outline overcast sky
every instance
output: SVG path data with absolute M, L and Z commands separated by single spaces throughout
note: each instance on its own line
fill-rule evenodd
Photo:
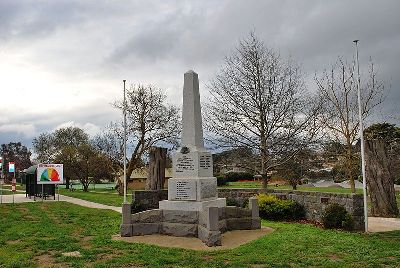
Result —
M 311 88 L 314 74 L 328 68 L 340 56 L 351 60 L 354 54 L 353 39 L 360 39 L 360 63 L 364 67 L 371 56 L 381 76 L 390 88 L 385 104 L 374 115 L 375 119 L 399 124 L 400 104 L 400 1 L 248 1 L 99 1 L 55 1 L 32 1 L 0 0 L 0 142 L 21 141 L 30 148 L 32 138 L 62 126 L 74 125 L 84 128 L 91 136 L 100 131 L 111 121 L 117 121 L 122 116 L 109 104 L 122 96 L 124 78 L 129 83 L 151 83 L 166 90 L 169 102 L 180 106 L 182 97 L 183 73 L 192 68 L 199 74 L 201 93 L 203 97 L 207 94 L 204 86 L 215 74 L 221 66 L 224 57 L 252 30 L 269 46 L 279 51 L 283 57 L 291 56 L 301 65 Z

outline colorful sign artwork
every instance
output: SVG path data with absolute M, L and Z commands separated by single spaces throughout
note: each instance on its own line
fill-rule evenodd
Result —
M 37 183 L 40 184 L 63 184 L 63 164 L 38 164 L 37 171 Z
M 13 162 L 9 162 L 9 173 L 14 173 L 15 171 L 15 163 Z

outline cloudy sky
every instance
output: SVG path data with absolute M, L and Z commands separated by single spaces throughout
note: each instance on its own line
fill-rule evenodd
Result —
M 311 87 L 314 74 L 328 68 L 340 56 L 351 60 L 354 54 L 353 39 L 360 39 L 360 63 L 365 66 L 371 56 L 382 77 L 390 88 L 385 104 L 374 115 L 377 119 L 399 124 L 400 82 L 400 1 L 347 1 L 233 1 L 147 1 L 82 1 L 62 0 L 34 1 L 0 0 L 0 142 L 21 141 L 30 148 L 32 138 L 62 126 L 76 125 L 83 128 L 93 136 L 111 121 L 119 120 L 121 115 L 109 105 L 122 96 L 122 80 L 126 78 L 128 83 L 151 83 L 166 90 L 170 102 L 180 106 L 184 72 L 192 68 L 199 74 L 201 94 L 207 95 L 204 86 L 215 74 L 221 66 L 223 59 L 237 44 L 239 39 L 245 37 L 252 29 L 269 46 L 279 51 L 284 57 L 291 56 L 301 65 Z

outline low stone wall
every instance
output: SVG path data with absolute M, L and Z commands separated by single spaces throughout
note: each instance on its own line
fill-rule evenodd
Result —
M 147 210 L 154 209 L 158 209 L 159 207 L 159 201 L 168 199 L 168 191 L 166 190 L 138 190 L 133 192 L 132 196 L 132 200 L 135 201 L 139 202 L 142 209 Z
M 272 189 L 267 191 L 268 193 L 276 196 L 282 199 L 288 199 L 293 200 L 303 205 L 306 211 L 306 219 L 320 221 L 326 207 L 331 204 L 336 203 L 344 206 L 354 219 L 356 230 L 364 230 L 363 201 L 363 196 L 359 194 L 326 193 L 322 192 L 311 192 L 287 190 L 278 190 Z M 235 203 L 238 206 L 245 206 L 249 199 L 249 198 L 265 191 L 261 189 L 235 189 L 223 188 L 218 190 L 218 197 L 225 198 L 227 199 L 227 205 Z M 158 202 L 161 200 L 167 199 L 167 190 L 163 190 L 161 191 L 135 191 L 133 199 L 139 202 L 146 209 L 151 209 L 158 208 Z
M 249 209 L 231 206 L 221 207 L 210 207 L 203 211 L 162 210 L 158 209 L 147 210 L 139 213 L 131 214 L 131 209 L 129 204 L 124 204 L 122 210 L 123 216 L 123 220 L 120 231 L 122 236 L 129 236 L 146 235 L 158 233 L 175 236 L 182 236 L 197 237 L 203 241 L 206 245 L 211 246 L 221 245 L 221 233 L 232 230 L 261 229 L 261 221 L 259 217 L 259 213 L 258 200 L 255 198 L 250 199 Z

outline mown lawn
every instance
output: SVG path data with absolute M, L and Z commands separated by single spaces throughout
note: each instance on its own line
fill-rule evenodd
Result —
M 78 198 L 89 201 L 103 204 L 113 206 L 118 206 L 118 207 L 122 206 L 123 201 L 123 197 L 118 194 L 116 190 L 111 190 L 101 189 L 97 191 L 92 190 L 87 192 L 80 190 L 71 191 L 66 189 L 60 189 L 60 194 L 73 197 Z M 127 199 L 130 203 L 132 199 L 132 195 L 130 190 L 127 195 Z
M 0 192 L 4 195 L 9 195 L 13 194 L 12 189 L 11 191 L 12 187 L 10 184 L 3 184 L 2 187 L 2 192 Z M 25 189 L 25 185 L 20 186 L 22 185 L 17 184 L 16 186 L 16 190 L 17 190 L 16 194 L 25 193 Z M 23 191 L 24 191 L 24 192 L 20 192 Z
M 308 225 L 270 222 L 264 221 L 264 225 L 273 227 L 276 231 L 264 237 L 235 249 L 222 251 L 202 252 L 180 249 L 164 248 L 142 244 L 131 244 L 120 241 L 112 241 L 111 236 L 118 233 L 121 215 L 113 211 L 91 209 L 63 202 L 52 203 L 30 203 L 14 205 L 2 205 L 0 211 L 0 267 L 39 267 L 43 266 L 98 267 L 264 267 L 305 267 L 309 266 L 320 267 L 353 267 L 400 266 L 400 231 L 381 234 L 365 234 L 326 230 Z M 83 257 L 62 257 L 63 252 L 79 251 Z

